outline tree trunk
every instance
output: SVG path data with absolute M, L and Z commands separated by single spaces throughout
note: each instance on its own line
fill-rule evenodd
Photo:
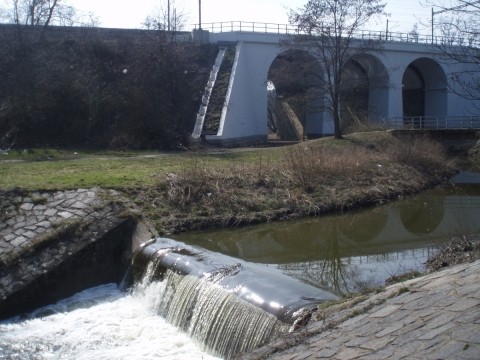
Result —
M 342 133 L 340 125 L 340 119 L 337 111 L 334 115 L 334 137 L 337 139 L 342 139 Z
M 335 95 L 332 107 L 333 108 L 333 112 L 334 132 L 334 137 L 337 139 L 342 139 L 342 133 L 340 123 L 339 101 L 338 96 L 337 95 L 336 97 Z

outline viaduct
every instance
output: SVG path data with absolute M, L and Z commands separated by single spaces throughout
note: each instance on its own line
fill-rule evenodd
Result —
M 436 44 L 440 39 L 409 34 L 386 34 L 382 32 L 366 32 L 357 34 L 359 39 L 380 39 L 381 48 L 355 53 L 354 58 L 355 64 L 368 80 L 368 122 L 383 123 L 391 127 L 405 127 L 408 119 L 416 119 L 416 127 L 440 129 L 479 128 L 480 124 L 478 113 L 479 102 L 459 96 L 455 89 L 456 85 L 452 80 L 452 74 L 467 73 L 470 65 L 446 60 Z M 204 137 L 207 142 L 227 145 L 232 143 L 265 141 L 268 134 L 267 117 L 267 90 L 269 69 L 276 58 L 289 49 L 285 41 L 295 37 L 288 25 L 279 25 L 236 22 L 232 23 L 211 24 L 211 29 L 193 29 L 193 40 L 220 45 L 220 53 L 213 68 L 192 136 L 194 138 Z M 222 61 L 222 46 L 235 46 L 235 55 L 217 134 L 202 135 L 202 128 L 208 108 L 208 98 L 211 88 L 215 86 L 216 74 Z M 320 137 L 333 134 L 333 120 L 327 111 L 315 110 L 307 113 L 303 130 L 310 136 Z

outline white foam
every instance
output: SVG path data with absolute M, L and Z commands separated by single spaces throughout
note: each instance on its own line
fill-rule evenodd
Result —
M 143 359 L 216 359 L 206 353 L 186 335 L 156 314 L 163 283 L 152 283 L 147 286 L 141 287 L 131 294 L 121 293 L 114 284 L 105 285 L 87 290 L 61 302 L 36 311 L 34 315 L 38 316 L 49 312 L 55 314 L 26 320 L 11 320 L 0 324 L 0 359 L 15 357 L 25 359 Z

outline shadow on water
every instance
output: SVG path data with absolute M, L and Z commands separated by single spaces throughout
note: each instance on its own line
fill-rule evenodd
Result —
M 314 285 L 333 289 L 338 292 L 345 293 L 361 290 L 366 287 L 382 286 L 387 278 L 393 275 L 413 270 L 423 271 L 425 260 L 434 253 L 438 245 L 448 241 L 451 237 L 480 232 L 480 181 L 475 184 L 465 184 L 460 176 L 458 183 L 428 192 L 415 197 L 374 208 L 341 215 L 335 215 L 242 228 L 198 233 L 178 234 L 175 238 L 184 242 L 252 262 L 278 267 L 285 273 Z M 470 182 L 472 177 L 466 177 Z

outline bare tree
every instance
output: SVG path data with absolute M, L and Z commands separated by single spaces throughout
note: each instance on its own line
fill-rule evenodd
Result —
M 150 15 L 146 17 L 143 23 L 143 26 L 148 29 L 153 30 L 172 31 L 172 32 L 184 30 L 186 19 L 187 18 L 185 13 L 183 10 L 176 7 L 175 0 L 169 0 L 167 6 L 161 5 Z
M 306 34 L 299 37 L 301 43 L 310 47 L 318 59 L 323 72 L 318 80 L 325 92 L 325 111 L 331 114 L 334 124 L 334 134 L 336 138 L 342 138 L 340 105 L 341 101 L 341 90 L 342 74 L 349 60 L 357 53 L 363 51 L 367 47 L 372 48 L 376 46 L 371 42 L 361 42 L 356 39 L 356 34 L 372 17 L 384 14 L 385 3 L 378 0 L 309 0 L 303 8 L 290 12 L 290 22 L 298 26 L 300 32 Z
M 94 13 L 90 12 L 85 13 L 79 11 L 75 8 L 67 3 L 68 0 L 4 0 L 0 7 L 0 23 L 7 23 L 28 26 L 41 26 L 46 27 L 50 25 L 69 26 L 98 27 L 100 22 L 99 19 Z
M 53 24 L 58 25 L 71 25 L 75 17 L 75 8 L 69 5 L 67 5 L 65 0 L 12 0 L 9 13 L 10 22 L 20 25 L 41 26 L 46 27 Z
M 480 1 L 460 0 L 446 2 L 441 0 L 427 0 L 424 5 L 432 6 L 432 37 L 440 32 L 441 36 L 439 41 L 437 41 L 435 46 L 448 62 L 465 64 L 465 70 L 448 74 L 451 80 L 450 90 L 455 93 L 467 99 L 474 100 L 480 100 Z

